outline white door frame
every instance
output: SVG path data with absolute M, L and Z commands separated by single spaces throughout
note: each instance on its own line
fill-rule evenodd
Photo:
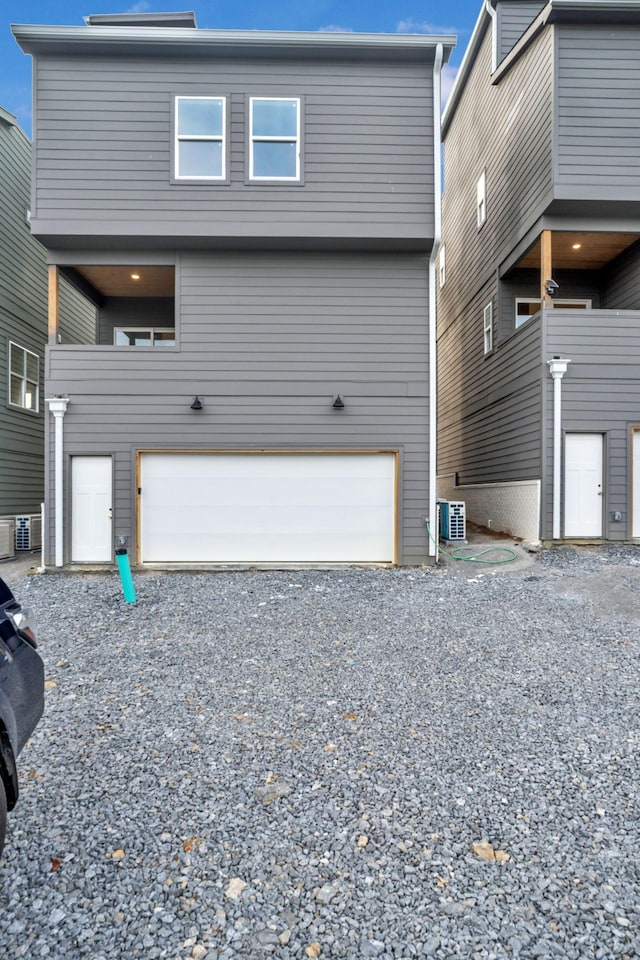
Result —
M 71 533 L 70 540 L 71 545 L 70 554 L 71 562 L 81 562 L 109 563 L 113 561 L 112 509 L 113 497 L 113 459 L 111 455 L 71 455 L 70 460 Z M 88 510 L 82 522 L 93 527 L 93 535 L 83 540 L 80 526 L 79 505 L 76 499 L 81 483 L 87 483 L 86 492 L 87 498 L 93 497 L 93 502 L 88 503 Z M 96 485 L 79 476 L 80 468 L 89 464 L 103 468 L 102 478 L 98 472 Z
M 602 539 L 604 530 L 604 464 L 605 436 L 602 432 L 594 431 L 566 431 L 564 437 L 564 538 Z M 570 440 L 575 439 L 597 439 L 599 455 L 593 462 L 599 470 L 599 476 L 594 477 L 596 487 L 590 490 L 587 481 L 585 494 L 593 511 L 591 519 L 587 517 L 584 522 L 580 519 L 569 521 L 568 517 L 570 502 L 569 498 L 572 492 L 569 477 L 569 452 Z M 582 486 L 578 492 L 583 493 Z

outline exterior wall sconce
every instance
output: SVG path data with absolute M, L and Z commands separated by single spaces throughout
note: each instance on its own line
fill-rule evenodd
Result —
M 202 410 L 203 406 L 202 402 L 196 394 L 190 406 L 190 409 L 198 411 Z
M 346 406 L 345 405 L 340 395 L 337 395 L 333 402 L 333 408 L 336 409 L 342 409 Z

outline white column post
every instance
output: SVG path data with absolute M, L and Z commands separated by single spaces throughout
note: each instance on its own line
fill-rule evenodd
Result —
M 46 398 L 45 402 L 49 404 L 49 408 L 55 419 L 55 451 L 54 472 L 55 494 L 55 567 L 62 567 L 64 563 L 64 479 L 63 438 L 63 420 L 70 398 L 55 397 L 53 398 Z
M 561 520 L 561 440 L 562 436 L 561 399 L 561 382 L 571 360 L 555 357 L 547 362 L 554 381 L 553 412 L 553 517 L 553 540 L 560 540 Z

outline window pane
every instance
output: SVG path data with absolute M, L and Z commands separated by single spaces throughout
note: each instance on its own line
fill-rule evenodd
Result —
M 120 346 L 152 346 L 151 330 L 132 330 L 124 331 L 122 330 L 116 331 L 115 344 Z
M 202 135 L 207 136 L 222 135 L 223 115 L 223 105 L 221 100 L 213 99 L 183 99 L 178 101 L 178 135 Z
M 24 363 L 25 353 L 23 349 L 11 343 L 11 349 L 10 347 L 11 354 L 10 367 L 11 371 L 22 376 L 24 375 Z
M 158 346 L 171 347 L 175 346 L 175 332 L 172 328 L 165 331 L 156 330 L 154 336 L 154 345 Z
M 10 403 L 18 405 L 22 405 L 22 382 L 20 378 L 12 375 L 11 377 L 10 390 Z
M 253 100 L 253 136 L 272 136 L 297 137 L 297 100 Z
M 24 408 L 31 410 L 37 410 L 38 393 L 38 389 L 36 384 L 27 381 L 25 388 L 25 395 Z
M 26 366 L 26 376 L 31 380 L 37 383 L 39 379 L 39 366 L 38 357 L 30 353 L 27 353 L 26 358 L 27 363 Z
M 281 143 L 255 142 L 253 146 L 254 152 L 253 177 L 281 177 L 296 178 L 296 168 L 297 143 Z
M 183 177 L 222 177 L 222 143 L 218 141 L 179 141 L 178 146 L 179 161 L 178 166 L 178 176 Z

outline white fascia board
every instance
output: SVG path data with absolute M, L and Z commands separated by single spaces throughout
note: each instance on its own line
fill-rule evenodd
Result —
M 380 50 L 393 51 L 432 52 L 441 43 L 448 57 L 458 39 L 452 35 L 389 34 L 363 33 L 343 34 L 315 32 L 281 31 L 229 31 L 201 29 L 187 30 L 180 28 L 109 26 L 55 26 L 12 24 L 11 29 L 17 41 L 25 52 L 31 52 L 41 45 L 55 44 L 59 45 L 92 44 L 118 45 L 129 44 L 144 46 L 169 44 L 189 48 L 237 48 L 278 51 L 286 49 L 328 51 L 351 50 L 373 51 Z

